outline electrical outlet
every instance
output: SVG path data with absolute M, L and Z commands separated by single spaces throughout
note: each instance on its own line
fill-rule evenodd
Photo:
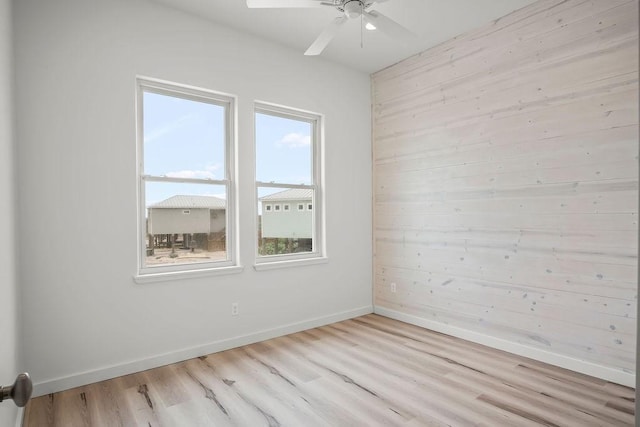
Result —
M 390 288 L 392 293 L 396 293 L 396 284 L 397 283 L 393 282 L 391 283 L 390 284 Z
M 231 304 L 231 313 L 234 317 L 235 316 L 239 315 L 239 307 L 237 302 Z

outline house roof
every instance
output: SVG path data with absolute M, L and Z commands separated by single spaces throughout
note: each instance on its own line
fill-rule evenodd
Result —
M 269 195 L 260 198 L 261 201 L 276 201 L 299 200 L 311 200 L 313 195 L 313 189 L 295 189 L 290 189 L 282 191 Z
M 169 198 L 149 206 L 151 208 L 197 208 L 220 209 L 224 209 L 226 206 L 226 200 L 218 197 L 212 196 L 186 195 L 176 195 Z

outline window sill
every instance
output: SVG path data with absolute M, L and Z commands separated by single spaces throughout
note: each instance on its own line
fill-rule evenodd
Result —
M 165 272 L 144 274 L 135 275 L 133 278 L 136 283 L 141 284 L 166 281 L 188 279 L 212 276 L 241 273 L 245 268 L 241 266 L 230 266 L 224 267 L 199 269 L 180 271 Z
M 323 264 L 328 263 L 328 257 L 316 257 L 314 258 L 308 258 L 291 260 L 277 261 L 267 261 L 254 264 L 254 269 L 257 271 L 270 270 L 283 268 L 287 268 L 319 264 Z

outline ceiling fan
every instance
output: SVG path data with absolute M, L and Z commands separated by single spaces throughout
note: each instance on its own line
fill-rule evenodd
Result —
M 246 0 L 247 7 L 252 8 L 297 8 L 334 7 L 343 15 L 334 19 L 322 32 L 305 52 L 305 55 L 319 55 L 335 36 L 340 29 L 347 21 L 359 18 L 371 29 L 377 29 L 394 38 L 407 39 L 415 36 L 409 30 L 379 12 L 370 9 L 374 4 L 383 2 L 388 0 Z

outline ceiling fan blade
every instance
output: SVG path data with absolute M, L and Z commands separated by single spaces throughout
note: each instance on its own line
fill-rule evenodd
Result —
M 308 49 L 304 54 L 308 56 L 319 55 L 325 48 L 334 37 L 337 33 L 341 26 L 349 20 L 346 16 L 342 16 L 335 19 L 332 23 L 327 26 Z
M 250 8 L 309 8 L 320 7 L 324 6 L 320 0 L 246 0 L 247 7 Z
M 416 35 L 406 28 L 377 11 L 372 10 L 368 12 L 366 11 L 362 14 L 365 20 L 373 25 L 382 32 L 394 38 L 407 39 L 416 37 Z

